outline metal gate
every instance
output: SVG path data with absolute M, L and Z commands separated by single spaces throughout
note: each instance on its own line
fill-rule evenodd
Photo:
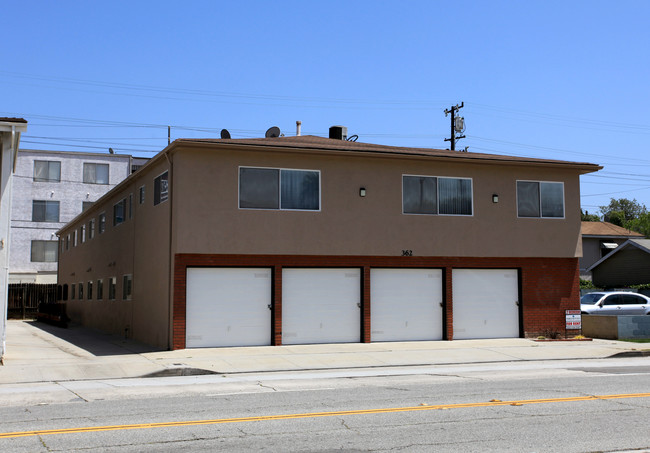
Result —
M 51 304 L 56 303 L 57 284 L 19 283 L 15 284 L 9 284 L 8 293 L 8 318 L 19 319 L 35 318 L 40 303 Z

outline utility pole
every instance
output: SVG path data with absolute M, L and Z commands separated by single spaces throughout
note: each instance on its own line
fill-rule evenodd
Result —
M 455 116 L 459 109 L 464 108 L 464 102 L 460 102 L 462 104 L 453 106 L 449 109 L 444 109 L 445 116 L 451 113 L 451 138 L 445 138 L 444 141 L 451 141 L 451 151 L 455 150 L 456 140 L 460 139 L 465 138 L 465 135 L 456 136 L 456 133 L 462 133 L 465 129 L 464 118 Z
M 171 126 L 168 126 L 168 146 L 171 142 Z

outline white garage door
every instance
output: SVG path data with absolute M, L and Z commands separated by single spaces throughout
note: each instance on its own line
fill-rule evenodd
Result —
M 453 339 L 498 338 L 512 338 L 519 337 L 518 277 L 518 272 L 514 269 L 452 269 L 453 299 Z
M 441 340 L 443 336 L 442 283 L 442 271 L 438 269 L 371 269 L 371 341 L 404 341 L 427 340 Z
M 250 346 L 271 344 L 271 311 L 268 307 L 271 303 L 271 270 L 266 268 L 188 268 L 186 284 L 186 347 Z
M 282 344 L 294 344 L 335 343 L 360 342 L 360 269 L 283 269 L 282 280 Z

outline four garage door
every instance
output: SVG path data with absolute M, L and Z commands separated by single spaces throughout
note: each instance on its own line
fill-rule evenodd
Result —
M 453 269 L 452 274 L 453 308 L 453 339 L 504 338 L 519 338 L 518 276 L 518 271 L 514 269 Z
M 271 345 L 271 270 L 267 268 L 187 268 L 186 317 L 186 348 L 201 347 Z
M 360 342 L 361 335 L 360 314 L 360 268 L 344 269 L 285 269 L 282 273 L 282 343 L 287 345 L 294 344 L 333 343 Z
M 442 271 L 438 269 L 371 269 L 371 341 L 403 341 L 426 340 L 439 340 L 443 339 L 442 278 Z
M 271 344 L 272 272 L 270 268 L 188 268 L 186 284 L 186 347 L 250 346 Z M 361 341 L 361 270 L 357 268 L 283 268 L 282 273 L 282 344 L 352 343 Z M 377 269 L 371 269 L 370 299 L 371 303 L 371 338 L 372 342 L 389 341 L 441 340 L 443 336 L 443 279 L 441 269 Z M 454 339 L 519 337 L 518 274 L 517 269 L 452 269 L 453 298 L 453 323 Z

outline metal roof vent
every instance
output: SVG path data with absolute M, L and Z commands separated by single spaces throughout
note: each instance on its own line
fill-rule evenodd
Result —
M 331 126 L 329 129 L 329 138 L 332 139 L 343 140 L 347 140 L 348 129 L 344 126 Z

